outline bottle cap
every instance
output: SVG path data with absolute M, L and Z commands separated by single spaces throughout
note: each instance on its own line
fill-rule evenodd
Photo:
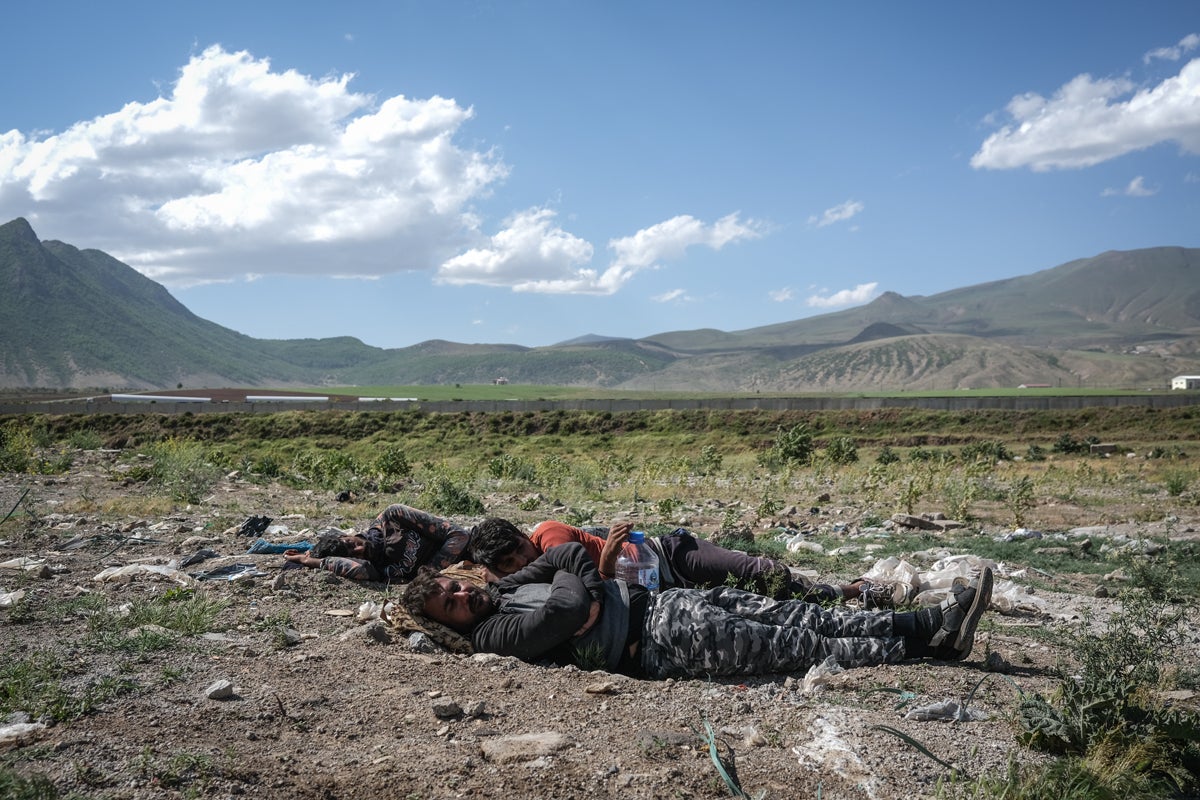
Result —
M 645 536 L 645 531 L 632 531 L 629 536 L 629 542 L 635 544 L 644 542 Z

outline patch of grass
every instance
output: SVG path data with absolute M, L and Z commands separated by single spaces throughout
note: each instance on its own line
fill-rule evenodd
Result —
M 8 800 L 56 800 L 59 796 L 58 790 L 50 780 L 42 775 L 23 776 L 7 767 L 0 767 L 0 796 Z
M 0 713 L 25 712 L 35 719 L 47 718 L 62 722 L 88 714 L 107 701 L 137 689 L 131 680 L 102 676 L 80 684 L 74 676 L 90 672 L 88 665 L 79 663 L 72 666 L 65 663 L 51 652 L 37 651 L 21 657 L 7 652 L 0 661 Z

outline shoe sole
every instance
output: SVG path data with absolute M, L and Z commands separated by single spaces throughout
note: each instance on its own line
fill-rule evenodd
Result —
M 990 567 L 985 567 L 981 573 L 973 601 L 965 616 L 954 643 L 954 648 L 959 652 L 955 660 L 963 660 L 969 655 L 973 646 L 975 632 L 983 614 L 989 606 L 993 587 L 993 574 Z

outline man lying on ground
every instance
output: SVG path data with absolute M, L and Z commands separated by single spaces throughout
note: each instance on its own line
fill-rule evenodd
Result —
M 546 659 L 648 678 L 800 672 L 831 657 L 843 667 L 869 666 L 915 659 L 963 660 L 970 654 L 978 622 L 990 602 L 993 578 L 989 567 L 971 584 L 954 586 L 944 603 L 908 613 L 830 609 L 796 600 L 778 601 L 726 586 L 705 590 L 673 588 L 656 595 L 620 580 L 603 580 L 585 549 L 576 542 L 552 548 L 519 571 L 485 590 L 423 568 L 403 593 L 406 608 L 469 636 L 474 649 L 536 661 Z
M 738 588 L 777 599 L 802 599 L 808 602 L 828 604 L 861 599 L 864 608 L 892 608 L 894 587 L 861 579 L 838 587 L 812 582 L 791 571 L 785 563 L 724 548 L 683 528 L 669 534 L 645 539 L 658 553 L 662 588 L 707 588 L 733 584 Z M 506 519 L 490 518 L 476 526 L 471 545 L 471 560 L 483 565 L 498 579 L 516 572 L 548 550 L 569 542 L 582 544 L 603 578 L 614 577 L 618 558 L 629 539 L 632 523 L 625 521 L 613 524 L 606 537 L 557 521 L 542 521 L 527 535 Z
M 332 532 L 321 536 L 310 551 L 289 550 L 284 553 L 287 560 L 308 567 L 326 569 L 342 577 L 356 580 L 400 583 L 410 581 L 419 568 L 426 565 L 440 569 L 462 560 L 470 542 L 471 531 L 432 514 L 400 504 L 394 504 L 387 507 L 362 534 Z

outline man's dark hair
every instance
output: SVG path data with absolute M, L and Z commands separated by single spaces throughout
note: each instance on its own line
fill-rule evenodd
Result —
M 471 560 L 493 569 L 500 559 L 516 551 L 529 537 L 517 528 L 513 523 L 501 518 L 488 518 L 475 526 L 471 539 Z
M 320 533 L 310 553 L 314 558 L 337 557 L 347 557 L 351 554 L 350 544 L 343 539 L 345 535 L 341 531 L 327 530 Z
M 437 580 L 439 573 L 431 567 L 421 566 L 413 578 L 405 587 L 400 599 L 403 606 L 413 614 L 424 616 L 424 607 L 428 598 L 439 590 Z

